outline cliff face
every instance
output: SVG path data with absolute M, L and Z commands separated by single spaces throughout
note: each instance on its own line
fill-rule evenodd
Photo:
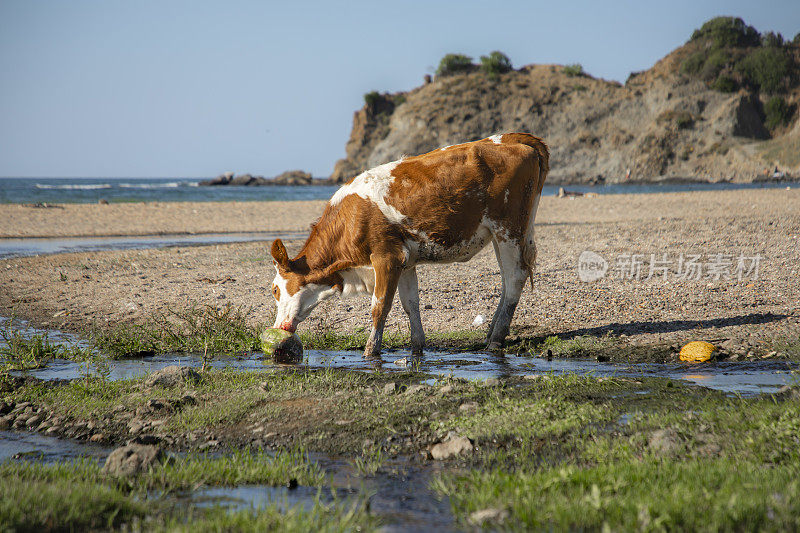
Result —
M 800 98 L 800 90 L 790 89 L 782 95 L 792 111 L 790 122 L 768 130 L 764 123 L 764 106 L 768 98 L 747 87 L 730 94 L 711 89 L 706 81 L 681 73 L 681 65 L 701 44 L 691 42 L 666 56 L 648 71 L 632 75 L 625 85 L 580 75 L 568 76 L 561 65 L 532 65 L 494 77 L 478 71 L 442 77 L 409 92 L 376 97 L 355 114 L 352 133 L 346 147 L 347 158 L 338 161 L 331 179 L 341 182 L 370 167 L 408 155 L 420 154 L 443 146 L 484 138 L 496 133 L 523 131 L 543 137 L 552 150 L 550 183 L 622 182 L 630 168 L 630 180 L 655 181 L 680 177 L 713 181 L 753 181 L 775 166 L 792 173 L 800 170 L 800 125 L 796 111 Z

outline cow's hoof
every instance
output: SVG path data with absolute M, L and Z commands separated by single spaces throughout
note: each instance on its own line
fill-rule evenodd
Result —
M 487 346 L 487 351 L 492 352 L 502 352 L 503 347 L 501 343 L 494 341 L 496 342 L 489 342 Z

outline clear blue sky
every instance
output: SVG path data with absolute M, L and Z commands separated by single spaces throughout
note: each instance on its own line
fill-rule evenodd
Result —
M 723 14 L 740 16 L 760 31 L 777 30 L 790 39 L 800 30 L 800 0 L 559 2 L 513 1 L 334 1 L 320 2 L 119 0 L 0 0 L 0 176 L 173 177 L 212 176 L 227 170 L 269 175 L 299 167 L 321 177 L 329 174 L 336 159 L 343 157 L 354 111 L 362 105 L 365 92 L 406 90 L 417 86 L 445 53 L 460 52 L 476 57 L 498 49 L 506 53 L 516 66 L 532 63 L 581 63 L 591 75 L 624 81 L 629 72 L 644 69 L 681 44 L 707 19 Z

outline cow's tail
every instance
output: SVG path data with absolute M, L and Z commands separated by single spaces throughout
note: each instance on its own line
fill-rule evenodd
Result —
M 532 192 L 528 211 L 528 218 L 523 245 L 523 255 L 528 271 L 532 290 L 534 283 L 533 276 L 536 260 L 536 248 L 534 232 L 534 223 L 545 179 L 549 171 L 549 150 L 547 146 L 540 138 L 527 134 L 515 134 L 519 136 L 517 141 L 534 149 L 537 160 L 530 178 L 531 192 Z

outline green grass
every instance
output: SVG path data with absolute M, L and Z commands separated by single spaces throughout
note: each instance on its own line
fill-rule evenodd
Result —
M 134 357 L 149 354 L 182 352 L 189 353 L 201 353 L 211 356 L 237 354 L 261 349 L 258 337 L 260 328 L 248 325 L 246 320 L 247 310 L 229 305 L 221 309 L 210 306 L 196 306 L 184 311 L 170 310 L 161 314 L 154 314 L 145 324 L 131 324 L 123 323 L 111 328 L 95 329 L 90 332 L 94 345 L 114 358 Z
M 598 380 L 588 376 L 544 376 L 526 393 L 507 391 L 488 398 L 473 414 L 462 414 L 448 421 L 445 428 L 473 438 L 479 451 L 468 459 L 469 470 L 445 472 L 434 479 L 433 487 L 440 495 L 449 497 L 456 518 L 467 525 L 471 513 L 488 508 L 506 509 L 511 514 L 504 526 L 514 530 L 544 529 L 615 530 L 794 530 L 800 525 L 800 401 L 794 399 L 779 401 L 768 394 L 744 399 L 659 379 L 643 379 L 637 384 L 628 378 Z M 669 430 L 675 439 L 668 449 L 654 447 L 649 441 L 657 430 Z M 618 423 L 622 414 L 627 416 L 627 423 Z
M 749 531 L 758 530 L 777 531 L 794 530 L 800 527 L 800 481 L 797 467 L 766 468 L 733 460 L 690 460 L 684 461 L 649 460 L 622 464 L 606 464 L 583 468 L 571 465 L 546 468 L 533 472 L 478 471 L 442 478 L 434 484 L 441 494 L 448 496 L 458 516 L 466 516 L 477 510 L 500 507 L 510 509 L 514 530 L 618 530 Z
M 378 528 L 379 522 L 364 511 L 364 505 L 336 503 L 328 504 L 317 500 L 310 511 L 296 506 L 283 513 L 273 507 L 262 508 L 252 511 L 227 512 L 223 509 L 193 510 L 187 516 L 173 517 L 159 525 L 158 529 L 174 532 L 214 532 L 225 531 L 248 532 L 279 531 L 305 533 L 310 531 L 328 533 L 359 531 L 372 531 Z
M 293 529 L 329 527 L 334 530 L 376 526 L 361 506 L 319 503 L 309 511 L 264 509 L 240 514 L 214 510 L 172 512 L 169 497 L 198 485 L 283 484 L 294 477 L 303 485 L 324 488 L 330 483 L 303 450 L 334 454 L 349 461 L 361 477 L 380 475 L 385 464 L 400 455 L 414 457 L 452 432 L 474 440 L 475 453 L 440 465 L 432 483 L 438 494 L 448 497 L 459 526 L 468 527 L 471 513 L 486 508 L 508 509 L 510 518 L 501 527 L 511 529 L 779 530 L 800 528 L 800 399 L 767 395 L 741 398 L 661 378 L 604 377 L 548 374 L 529 379 L 511 377 L 494 386 L 446 378 L 411 395 L 403 392 L 404 387 L 428 377 L 417 373 L 384 374 L 298 368 L 278 371 L 208 370 L 197 384 L 189 385 L 196 401 L 160 415 L 167 421 L 158 431 L 175 438 L 196 429 L 213 431 L 225 443 L 238 447 L 253 436 L 251 428 L 257 424 L 290 438 L 276 445 L 283 450 L 276 455 L 242 452 L 211 457 L 192 453 L 123 483 L 103 478 L 95 464 L 0 466 L 0 489 L 31 500 L 42 509 L 40 516 L 59 516 L 61 502 L 53 501 L 65 477 L 89 497 L 76 502 L 72 525 L 101 528 L 121 523 L 156 524 L 155 529 Z M 187 389 L 147 389 L 136 379 L 110 383 L 99 380 L 70 384 L 27 383 L 4 394 L 15 401 L 29 400 L 68 418 L 113 417 L 135 410 L 154 398 L 168 405 L 186 395 Z M 550 337 L 539 343 L 565 354 L 594 348 L 604 339 Z M 667 450 L 650 444 L 655 431 L 669 430 L 674 439 Z M 25 507 L 24 516 L 8 506 L 2 511 L 15 521 L 38 515 L 35 508 Z M 160 495 L 143 512 L 138 505 L 143 494 Z M 395 392 L 383 392 L 388 382 L 397 384 Z M 460 409 L 468 401 L 475 409 Z
M 6 461 L 0 465 L 0 525 L 3 531 L 30 530 L 54 531 L 60 530 L 111 529 L 127 524 L 135 529 L 187 531 L 210 531 L 229 530 L 342 531 L 373 528 L 377 522 L 368 516 L 361 502 L 349 503 L 335 501 L 326 504 L 318 496 L 309 510 L 294 506 L 283 512 L 273 506 L 231 513 L 223 508 L 199 509 L 187 507 L 173 497 L 202 486 L 232 486 L 240 484 L 284 485 L 289 479 L 296 479 L 301 486 L 321 487 L 325 480 L 324 472 L 300 450 L 292 450 L 275 455 L 238 453 L 229 456 L 213 457 L 190 455 L 167 464 L 157 466 L 134 478 L 117 479 L 104 476 L 98 464 L 90 460 L 53 464 Z
M 83 348 L 62 345 L 49 342 L 47 335 L 37 334 L 26 336 L 13 329 L 12 320 L 9 320 L 5 328 L 0 330 L 2 341 L 0 345 L 0 364 L 6 370 L 27 370 L 41 368 L 47 365 L 51 360 L 56 358 L 83 361 L 92 359 L 92 352 Z

